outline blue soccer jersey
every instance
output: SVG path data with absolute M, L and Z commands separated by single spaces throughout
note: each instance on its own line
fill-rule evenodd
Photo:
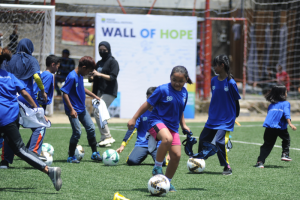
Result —
M 270 104 L 268 108 L 268 113 L 264 122 L 263 127 L 270 128 L 274 128 L 278 129 L 283 130 L 287 129 L 287 124 L 288 126 L 287 119 L 291 119 L 290 112 L 290 103 L 287 101 L 280 101 L 282 102 L 274 103 Z
M 222 81 L 218 81 L 218 76 L 212 78 L 211 82 L 211 86 L 212 96 L 209 108 L 209 113 L 208 119 L 205 125 L 205 127 L 212 129 L 218 129 L 229 131 L 233 131 L 236 115 L 236 102 L 234 101 L 241 99 L 238 90 L 236 83 L 233 78 L 228 81 L 227 78 Z
M 40 105 L 47 105 L 51 104 L 53 96 L 54 84 L 53 74 L 52 73 L 48 71 L 44 71 L 41 75 L 41 77 L 44 87 L 45 92 L 47 93 L 47 102 L 44 101 L 42 96 L 40 92 L 40 90 L 37 84 L 36 83 L 33 85 L 33 89 L 35 97 Z
M 74 69 L 68 75 L 65 81 L 65 83 L 63 87 L 61 89 L 62 92 L 68 94 L 70 102 L 71 102 L 72 106 L 77 113 L 79 114 L 85 111 L 85 98 L 86 100 L 84 85 L 83 80 L 83 76 L 79 75 L 78 76 Z M 64 99 L 63 100 L 66 112 L 69 113 L 70 111 Z
M 23 83 L 19 80 L 12 74 L 8 72 L 1 69 L 0 70 L 0 108 L 1 112 L 0 123 L 0 127 L 2 127 L 10 123 L 14 122 L 17 118 L 19 114 L 19 104 L 18 104 L 16 96 L 17 92 L 19 92 L 23 89 L 25 89 Z
M 151 96 L 146 101 L 154 107 L 151 115 L 149 117 L 149 122 L 152 127 L 159 123 L 163 123 L 169 128 L 175 132 L 178 132 L 179 124 L 188 99 L 188 94 L 187 89 L 183 87 L 181 91 L 178 91 L 173 88 L 170 83 L 158 86 Z

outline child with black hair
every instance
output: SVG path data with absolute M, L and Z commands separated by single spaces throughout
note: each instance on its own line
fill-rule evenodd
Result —
M 230 73 L 229 58 L 225 55 L 220 55 L 214 58 L 214 71 L 218 76 L 213 77 L 211 81 L 211 86 L 212 96 L 209 108 L 208 119 L 200 135 L 199 139 L 199 143 L 198 152 L 202 152 L 204 147 L 204 142 L 214 144 L 218 149 L 217 153 L 219 160 L 221 166 L 224 166 L 223 175 L 232 175 L 232 170 L 229 164 L 227 153 L 226 146 L 229 140 L 229 133 L 234 130 L 235 119 L 238 117 L 240 108 L 239 109 L 239 104 L 238 100 L 242 97 L 240 97 L 236 83 Z
M 290 103 L 286 100 L 287 94 L 287 90 L 285 86 L 280 84 L 273 87 L 269 93 L 265 96 L 266 100 L 271 103 L 268 108 L 268 113 L 264 122 L 263 127 L 265 127 L 264 138 L 264 143 L 260 149 L 260 154 L 257 160 L 255 167 L 264 168 L 265 159 L 267 158 L 275 144 L 276 140 L 278 136 L 282 139 L 282 152 L 281 161 L 289 161 L 293 160 L 289 156 L 290 136 L 287 130 L 287 123 L 294 131 L 298 129 L 291 123 L 290 108 Z
M 64 86 L 60 89 L 63 93 L 63 100 L 65 108 L 65 112 L 68 117 L 72 127 L 72 135 L 70 140 L 69 149 L 69 156 L 66 162 L 73 163 L 80 163 L 74 155 L 79 140 L 81 135 L 81 130 L 80 121 L 85 128 L 87 135 L 88 142 L 92 150 L 92 154 L 91 159 L 97 161 L 102 161 L 101 155 L 97 151 L 97 146 L 95 131 L 95 126 L 86 108 L 85 103 L 86 95 L 90 96 L 99 100 L 101 99 L 96 95 L 84 87 L 83 81 L 83 77 L 89 74 L 95 70 L 95 64 L 94 59 L 88 56 L 84 56 L 79 60 L 79 64 L 77 68 L 70 72 L 67 77 Z
M 187 70 L 184 66 L 177 66 L 172 69 L 170 77 L 171 83 L 160 85 L 157 88 L 147 100 L 138 110 L 133 117 L 127 124 L 129 130 L 133 129 L 136 123 L 136 120 L 152 106 L 154 107 L 149 119 L 150 128 L 149 132 L 156 141 L 162 141 L 158 148 L 154 167 L 152 171 L 152 175 L 163 174 L 162 167 L 167 151 L 169 151 L 170 161 L 166 170 L 165 176 L 171 181 L 177 169 L 181 155 L 181 144 L 178 132 L 179 124 L 183 130 L 190 131 L 185 122 L 183 111 L 184 111 L 188 97 L 188 93 L 184 85 L 187 83 L 192 84 L 192 83 Z M 170 192 L 175 192 L 176 190 L 172 184 L 170 184 Z

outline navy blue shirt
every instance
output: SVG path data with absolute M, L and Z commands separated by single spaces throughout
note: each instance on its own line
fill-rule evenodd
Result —
M 268 108 L 268 113 L 264 122 L 263 127 L 270 128 L 274 128 L 278 129 L 283 130 L 287 129 L 287 124 L 288 126 L 287 119 L 291 119 L 290 114 L 290 103 L 287 101 L 280 101 L 282 102 L 274 103 L 270 104 Z
M 211 86 L 212 96 L 209 108 L 209 114 L 207 122 L 206 121 L 205 127 L 212 129 L 231 131 L 233 132 L 236 115 L 236 102 L 234 101 L 241 99 L 238 90 L 236 83 L 234 79 L 229 80 L 226 78 L 222 81 L 218 81 L 218 76 L 214 76 L 211 81 Z
M 41 75 L 41 77 L 44 87 L 44 89 L 47 94 L 47 102 L 44 101 L 42 96 L 40 92 L 40 90 L 37 84 L 36 83 L 33 85 L 33 89 L 35 97 L 40 105 L 47 105 L 51 104 L 53 96 L 54 84 L 53 75 L 52 73 L 48 71 L 44 71 Z
M 149 117 L 149 122 L 152 127 L 159 123 L 163 123 L 170 129 L 177 133 L 178 133 L 179 124 L 188 99 L 188 94 L 187 89 L 183 87 L 181 91 L 178 91 L 173 88 L 170 83 L 158 86 L 151 96 L 147 100 L 148 103 L 154 107 L 153 111 Z
M 67 94 L 68 94 L 70 102 L 71 102 L 72 106 L 77 113 L 79 114 L 85 111 L 85 98 L 86 100 L 84 85 L 83 80 L 83 76 L 79 75 L 78 76 L 74 69 L 68 75 L 65 81 L 65 83 L 63 87 L 62 86 L 61 91 Z M 64 99 L 63 99 L 65 110 L 68 113 L 70 113 L 70 111 Z
M 19 105 L 17 101 L 16 94 L 22 90 L 25 89 L 24 85 L 12 74 L 4 70 L 0 69 L 0 108 L 1 112 L 0 117 L 0 127 L 2 127 L 13 122 L 18 118 L 19 112 Z

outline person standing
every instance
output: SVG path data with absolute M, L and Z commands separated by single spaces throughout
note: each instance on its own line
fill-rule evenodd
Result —
M 116 97 L 117 97 L 118 87 L 117 77 L 119 72 L 119 64 L 113 56 L 112 57 L 110 43 L 103 41 L 100 42 L 98 47 L 99 53 L 102 58 L 101 60 L 97 62 L 96 67 L 96 71 L 93 72 L 92 76 L 90 76 L 89 81 L 94 83 L 92 92 L 98 96 L 102 98 L 108 108 Z M 94 114 L 99 130 L 101 134 L 101 138 L 99 144 L 100 147 L 106 146 L 110 146 L 115 141 L 111 135 L 107 123 L 104 128 L 101 128 L 99 118 L 99 114 L 94 107 Z
M 285 86 L 287 90 L 288 93 L 290 90 L 290 80 L 289 76 L 287 72 L 283 70 L 283 68 L 280 64 L 278 67 L 278 73 L 277 71 L 276 76 L 278 84 L 282 84 L 285 85 Z

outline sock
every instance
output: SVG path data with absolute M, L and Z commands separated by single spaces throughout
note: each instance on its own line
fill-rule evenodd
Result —
M 77 143 L 70 143 L 69 146 L 69 157 L 73 157 L 75 153 L 75 148 L 76 150 Z
M 173 179 L 168 178 L 168 179 L 171 184 L 171 180 Z
M 158 162 L 156 159 L 155 161 L 155 167 L 162 167 L 163 162 Z
M 97 152 L 97 145 L 96 147 L 97 144 L 95 136 L 94 138 L 90 139 L 88 139 L 88 142 L 91 147 L 92 151 L 93 152 Z

